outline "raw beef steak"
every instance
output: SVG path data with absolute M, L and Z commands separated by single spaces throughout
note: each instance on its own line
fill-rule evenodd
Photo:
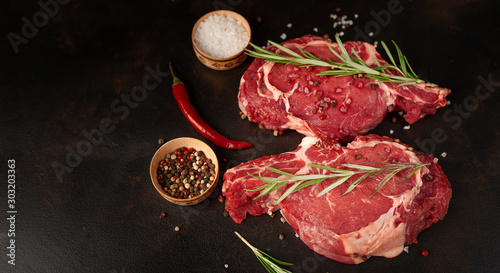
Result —
M 224 176 L 223 193 L 226 197 L 225 208 L 236 223 L 241 223 L 248 213 L 252 215 L 271 214 L 278 209 L 305 244 L 318 253 L 337 261 L 350 264 L 360 263 L 373 256 L 395 257 L 403 251 L 404 245 L 416 242 L 417 236 L 421 231 L 445 216 L 451 196 L 451 188 L 448 180 L 434 157 L 417 153 L 404 144 L 387 137 L 369 136 L 357 136 L 353 142 L 344 147 L 335 141 L 327 142 L 314 137 L 305 137 L 296 150 L 273 156 L 268 156 L 245 163 L 228 170 Z M 245 190 L 257 188 L 265 183 L 249 174 L 256 175 L 262 170 L 261 176 L 280 177 L 280 175 L 264 168 L 270 166 L 294 174 L 323 173 L 327 171 L 309 166 L 310 163 L 345 169 L 341 164 L 347 163 L 380 167 L 385 165 L 379 162 L 396 163 L 429 163 L 414 174 L 411 178 L 404 180 L 408 173 L 400 172 L 392 178 L 376 193 L 370 197 L 387 173 L 365 179 L 352 191 L 343 195 L 350 183 L 354 182 L 361 174 L 353 176 L 343 184 L 320 197 L 316 197 L 319 192 L 335 180 L 329 178 L 317 186 L 307 187 L 286 197 L 282 202 L 277 205 L 273 204 L 286 189 L 282 188 L 272 194 L 253 200 L 260 192 Z
M 365 133 L 377 126 L 383 119 L 388 111 L 401 110 L 406 111 L 405 120 L 411 124 L 427 114 L 434 114 L 436 109 L 446 105 L 446 97 L 451 91 L 447 89 L 427 86 L 426 84 L 408 85 L 399 86 L 393 83 L 374 82 L 374 80 L 366 77 L 350 76 L 316 76 L 329 68 L 323 67 L 303 67 L 267 62 L 262 59 L 255 59 L 241 78 L 238 99 L 240 108 L 250 121 L 258 123 L 271 130 L 280 130 L 293 129 L 307 136 L 328 137 L 336 140 L 341 139 L 350 140 L 356 135 Z M 308 35 L 282 43 L 282 45 L 297 52 L 301 49 L 305 50 L 324 60 L 328 58 L 334 61 L 340 61 L 329 50 L 328 45 L 338 52 L 338 45 L 321 37 Z M 349 54 L 353 48 L 367 65 L 374 66 L 374 58 L 382 65 L 387 63 L 376 50 L 375 46 L 362 42 L 345 42 L 344 45 Z M 287 54 L 270 45 L 267 49 L 282 54 Z M 398 73 L 394 71 L 387 72 Z

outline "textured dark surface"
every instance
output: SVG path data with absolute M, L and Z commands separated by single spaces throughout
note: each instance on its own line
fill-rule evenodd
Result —
M 40 27 L 37 33 L 23 31 L 24 18 L 33 23 L 33 15 L 42 10 L 37 1 L 4 1 L 0 13 L 0 163 L 3 184 L 0 199 L 5 216 L 0 222 L 0 272 L 265 272 L 247 247 L 233 234 L 236 230 L 257 247 L 280 259 L 294 263 L 294 272 L 500 272 L 500 197 L 499 149 L 500 29 L 499 4 L 494 1 L 400 1 L 397 14 L 380 12 L 396 1 L 262 1 L 132 1 L 76 1 L 60 4 L 52 16 L 38 18 Z M 171 93 L 171 77 L 166 74 L 169 61 L 173 62 L 178 75 L 185 83 L 193 103 L 207 123 L 229 138 L 250 141 L 256 148 L 240 151 L 229 151 L 213 146 L 221 164 L 221 173 L 238 163 L 262 156 L 293 150 L 302 136 L 289 130 L 279 138 L 238 116 L 237 96 L 239 80 L 251 59 L 235 70 L 220 72 L 205 67 L 196 59 L 191 46 L 191 28 L 200 16 L 217 8 L 233 9 L 247 18 L 252 28 L 254 42 L 262 46 L 266 40 L 281 41 L 280 34 L 287 33 L 287 39 L 307 34 L 331 35 L 344 30 L 343 40 L 396 41 L 410 61 L 416 73 L 425 79 L 451 89 L 449 106 L 403 130 L 407 123 L 396 113 L 389 114 L 372 133 L 398 138 L 416 149 L 436 155 L 453 186 L 453 195 L 446 218 L 419 234 L 419 243 L 409 246 L 409 252 L 392 259 L 373 258 L 360 265 L 344 265 L 317 255 L 296 238 L 288 225 L 268 216 L 250 217 L 239 225 L 223 215 L 224 205 L 217 200 L 222 182 L 208 200 L 193 207 L 181 207 L 168 203 L 155 191 L 148 174 L 149 163 L 159 145 L 157 140 L 188 136 L 203 139 L 182 116 Z M 7 199 L 7 161 L 15 159 L 16 183 L 15 266 L 8 264 L 9 230 Z M 334 28 L 330 14 L 337 13 L 355 21 L 348 29 Z M 33 36 L 19 44 L 17 54 L 9 40 L 11 34 Z M 93 132 L 94 144 L 87 145 L 86 132 Z M 144 85 L 144 78 L 150 86 L 142 93 L 135 87 Z M 52 165 L 67 166 L 58 176 Z M 80 159 L 71 153 L 79 150 L 84 155 Z M 427 257 L 419 255 L 423 249 L 430 251 Z M 280 232 L 286 236 L 282 242 L 278 237 Z

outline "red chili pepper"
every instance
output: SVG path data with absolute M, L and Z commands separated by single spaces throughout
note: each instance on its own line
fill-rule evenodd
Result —
M 173 78 L 173 83 L 172 87 L 174 96 L 182 112 L 186 118 L 198 132 L 211 141 L 216 145 L 223 148 L 230 149 L 240 149 L 251 148 L 252 144 L 242 141 L 236 141 L 230 140 L 220 134 L 210 127 L 199 115 L 191 103 L 188 96 L 187 92 L 183 83 L 180 79 L 176 77 L 173 71 L 171 64 L 169 63 L 170 70 Z

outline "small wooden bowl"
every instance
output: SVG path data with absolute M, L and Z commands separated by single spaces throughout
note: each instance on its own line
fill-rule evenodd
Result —
M 179 205 L 185 206 L 194 205 L 203 201 L 212 193 L 216 186 L 219 174 L 219 166 L 216 154 L 214 152 L 207 144 L 200 140 L 188 137 L 181 137 L 169 141 L 161 146 L 156 152 L 151 160 L 150 169 L 150 175 L 153 185 L 161 196 L 170 202 Z M 215 165 L 215 179 L 211 184 L 211 185 L 204 193 L 189 199 L 178 199 L 171 196 L 164 191 L 157 178 L 157 171 L 160 161 L 164 159 L 166 154 L 171 153 L 181 147 L 193 148 L 198 151 L 203 151 L 207 158 L 211 159 L 213 164 Z
M 217 70 L 229 70 L 235 68 L 241 64 L 245 60 L 247 56 L 244 49 L 238 53 L 232 56 L 224 58 L 219 58 L 213 57 L 201 51 L 196 44 L 194 38 L 196 32 L 201 22 L 205 21 L 209 17 L 213 15 L 222 15 L 231 17 L 239 21 L 246 30 L 249 36 L 249 42 L 251 39 L 251 29 L 249 24 L 245 18 L 239 14 L 235 12 L 227 10 L 217 10 L 206 14 L 199 19 L 195 24 L 192 31 L 192 43 L 194 51 L 199 60 L 206 66 L 212 69 Z M 248 48 L 249 44 L 248 45 L 244 48 Z

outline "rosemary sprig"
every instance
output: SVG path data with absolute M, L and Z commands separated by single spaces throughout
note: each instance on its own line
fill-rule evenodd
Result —
M 268 272 L 275 273 L 291 273 L 291 271 L 284 269 L 277 265 L 277 264 L 289 266 L 294 265 L 291 263 L 285 262 L 278 260 L 266 253 L 260 250 L 253 246 L 247 241 L 237 232 L 234 233 L 250 248 L 257 258 L 266 269 Z
M 340 54 L 329 46 L 330 51 L 341 61 L 336 63 L 327 57 L 326 61 L 315 56 L 310 52 L 300 49 L 300 54 L 289 49 L 273 41 L 268 42 L 289 56 L 281 55 L 250 43 L 254 50 L 246 50 L 246 54 L 253 57 L 263 59 L 270 62 L 289 64 L 307 67 L 316 66 L 331 68 L 316 75 L 325 75 L 342 76 L 362 74 L 366 77 L 374 79 L 375 81 L 395 83 L 399 85 L 408 85 L 421 83 L 425 83 L 429 86 L 436 86 L 435 84 L 427 83 L 423 80 L 419 79 L 411 67 L 407 59 L 402 53 L 400 49 L 394 41 L 392 41 L 396 49 L 399 64 L 394 60 L 393 56 L 387 46 L 383 41 L 381 43 L 392 64 L 381 65 L 375 57 L 374 59 L 375 67 L 368 66 L 353 48 L 350 55 L 344 46 L 338 35 L 335 36 L 336 41 L 339 46 Z M 395 70 L 402 75 L 394 75 L 394 72 L 391 73 L 387 70 Z
M 384 167 L 379 168 L 370 166 L 354 164 L 342 164 L 340 165 L 349 169 L 342 169 L 313 164 L 307 164 L 311 167 L 328 171 L 328 174 L 315 174 L 295 175 L 266 165 L 266 169 L 268 169 L 287 178 L 263 177 L 260 170 L 258 176 L 247 173 L 253 177 L 262 180 L 266 184 L 255 189 L 245 189 L 249 191 L 261 191 L 261 193 L 253 199 L 257 199 L 268 194 L 289 183 L 294 182 L 276 201 L 276 205 L 289 195 L 306 187 L 319 184 L 327 179 L 336 179 L 335 181 L 323 189 L 316 197 L 319 197 L 344 183 L 350 178 L 358 174 L 363 174 L 357 179 L 351 183 L 343 195 L 349 193 L 363 181 L 368 178 L 374 177 L 382 173 L 387 173 L 383 179 L 378 184 L 378 188 L 369 196 L 371 197 L 377 192 L 393 177 L 397 174 L 403 171 L 408 173 L 406 177 L 397 184 L 399 184 L 405 181 L 415 174 L 422 167 L 431 164 L 427 163 L 420 164 L 416 163 L 388 163 L 384 162 Z

